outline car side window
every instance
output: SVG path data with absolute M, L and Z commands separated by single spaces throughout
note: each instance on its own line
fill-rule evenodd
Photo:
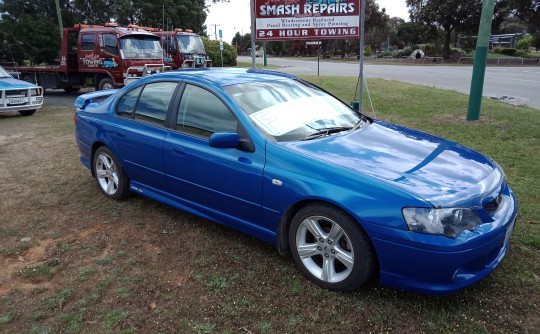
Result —
M 83 34 L 81 37 L 81 50 L 94 50 L 95 40 L 95 35 L 93 34 Z
M 117 115 L 131 118 L 133 116 L 133 112 L 139 96 L 142 89 L 142 85 L 128 92 L 121 97 L 117 105 L 116 110 Z
M 134 119 L 162 126 L 165 126 L 166 115 L 174 93 L 177 86 L 177 82 L 153 82 L 155 83 L 146 84 L 138 100 L 135 110 Z
M 202 88 L 193 85 L 187 84 L 183 93 L 179 109 L 177 120 L 177 130 L 189 134 L 205 138 L 209 138 L 214 132 L 237 132 L 238 122 L 226 105 L 216 96 L 212 93 Z

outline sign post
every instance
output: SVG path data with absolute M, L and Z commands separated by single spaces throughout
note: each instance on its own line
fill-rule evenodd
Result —
M 320 68 L 320 57 L 321 45 L 321 41 L 310 41 L 306 42 L 306 45 L 317 45 L 317 76 L 319 76 Z
M 221 63 L 221 67 L 223 67 L 223 46 L 222 35 L 222 31 L 223 30 L 219 29 L 219 33 L 220 47 Z

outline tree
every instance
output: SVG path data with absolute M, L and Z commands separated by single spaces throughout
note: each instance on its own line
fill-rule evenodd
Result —
M 530 34 L 534 36 L 535 40 L 534 45 L 537 49 L 540 48 L 540 0 L 513 0 L 513 4 L 515 7 L 517 16 L 527 24 L 527 28 Z
M 479 23 L 482 5 L 482 0 L 407 0 L 407 4 L 409 8 L 410 15 L 413 21 L 420 22 L 433 26 L 444 31 L 444 38 L 443 57 L 447 60 L 450 56 L 450 51 L 451 37 L 453 32 L 464 31 L 470 31 L 476 29 Z

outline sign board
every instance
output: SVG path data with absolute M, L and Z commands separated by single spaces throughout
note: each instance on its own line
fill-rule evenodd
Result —
M 255 0 L 254 16 L 255 20 L 255 39 L 259 41 L 274 40 L 284 40 L 335 39 L 356 38 L 360 37 L 360 26 L 361 0 Z
M 306 45 L 321 45 L 322 42 L 320 41 L 308 41 L 307 40 Z
M 220 50 L 223 50 L 223 43 L 224 42 L 220 41 Z

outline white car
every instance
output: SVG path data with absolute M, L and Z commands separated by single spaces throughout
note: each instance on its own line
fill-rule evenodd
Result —
M 32 83 L 20 80 L 14 78 L 0 66 L 0 113 L 15 111 L 17 111 L 23 116 L 29 116 L 34 114 L 36 110 L 42 106 L 43 102 L 43 88 Z

